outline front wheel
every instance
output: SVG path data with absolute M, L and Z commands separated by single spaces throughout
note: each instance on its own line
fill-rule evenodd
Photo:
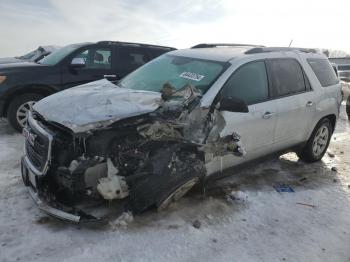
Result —
M 332 125 L 329 119 L 325 118 L 318 123 L 312 133 L 310 137 L 302 151 L 298 153 L 299 158 L 304 161 L 307 162 L 313 162 L 321 160 L 325 153 L 328 147 L 333 130 Z
M 160 211 L 164 210 L 165 209 L 173 202 L 177 201 L 185 195 L 194 185 L 198 183 L 199 179 L 200 178 L 196 177 L 183 182 L 183 184 L 181 185 L 176 189 L 172 192 L 163 200 L 157 205 L 157 210 Z
M 23 94 L 16 97 L 11 101 L 8 108 L 7 117 L 9 122 L 13 128 L 20 132 L 21 132 L 26 123 L 28 114 L 28 112 L 32 110 L 33 105 L 44 97 L 43 95 L 33 93 L 29 93 L 27 94 Z

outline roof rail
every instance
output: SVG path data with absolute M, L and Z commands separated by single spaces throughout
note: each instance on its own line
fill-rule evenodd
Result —
M 160 48 L 172 50 L 176 50 L 176 48 L 165 46 L 156 45 L 150 44 L 137 43 L 129 42 L 111 41 L 100 41 L 96 43 L 99 44 L 111 44 L 128 45 L 134 46 L 149 47 Z
M 245 54 L 250 54 L 263 53 L 270 52 L 293 51 L 297 51 L 307 53 L 320 53 L 317 49 L 311 48 L 305 48 L 287 47 L 256 47 L 246 51 Z
M 329 59 L 350 59 L 350 56 L 346 56 L 344 57 L 329 57 Z
M 246 44 L 228 43 L 215 43 L 209 44 L 205 43 L 201 43 L 191 47 L 191 49 L 202 48 L 206 48 L 223 47 L 238 47 L 242 46 L 247 47 L 265 47 L 262 45 L 256 45 Z

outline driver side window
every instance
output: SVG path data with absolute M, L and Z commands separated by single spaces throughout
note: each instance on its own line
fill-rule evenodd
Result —
M 225 84 L 222 90 L 221 95 L 223 97 L 233 97 L 238 98 L 246 102 L 247 105 L 250 105 L 265 101 L 269 98 L 268 87 L 268 81 L 265 63 L 264 61 L 258 61 L 256 62 L 251 62 L 244 65 L 237 69 Z
M 111 67 L 112 55 L 111 49 L 107 48 L 90 48 L 85 50 L 84 50 L 76 55 L 73 59 L 76 58 L 80 58 L 84 59 L 85 63 L 85 68 L 90 69 L 110 69 Z

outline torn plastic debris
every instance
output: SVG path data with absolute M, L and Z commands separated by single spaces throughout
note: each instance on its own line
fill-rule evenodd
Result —
M 104 199 L 109 200 L 125 198 L 129 194 L 128 189 L 128 187 L 125 181 L 125 178 L 121 176 L 117 176 L 119 170 L 115 167 L 110 158 L 107 159 L 107 164 L 108 170 L 107 177 L 100 178 L 97 187 L 98 192 L 101 194 Z
M 202 148 L 203 151 L 207 153 L 213 153 L 214 156 L 223 156 L 229 154 L 233 154 L 237 156 L 243 156 L 247 153 L 246 152 L 242 146 L 241 144 L 240 137 L 238 134 L 234 133 L 232 135 L 224 136 L 226 137 L 219 138 L 214 142 L 209 143 L 205 144 Z
M 232 203 L 238 203 L 243 204 L 247 203 L 248 199 L 248 194 L 242 191 L 231 191 L 230 193 L 226 195 L 226 198 L 227 202 Z
M 134 221 L 134 218 L 132 213 L 130 212 L 123 212 L 118 218 L 113 221 L 110 221 L 109 224 L 111 226 L 112 230 L 115 230 L 120 227 L 125 228 L 131 223 Z

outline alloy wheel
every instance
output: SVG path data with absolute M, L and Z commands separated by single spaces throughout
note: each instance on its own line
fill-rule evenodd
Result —
M 33 106 L 36 102 L 37 101 L 28 101 L 19 106 L 18 111 L 17 109 L 16 116 L 17 120 L 21 127 L 24 127 L 28 117 L 28 113 L 31 111 Z
M 327 144 L 329 136 L 329 131 L 327 127 L 323 125 L 317 130 L 317 131 L 313 141 L 312 148 L 313 154 L 316 156 L 318 156 L 322 154 L 327 146 Z

